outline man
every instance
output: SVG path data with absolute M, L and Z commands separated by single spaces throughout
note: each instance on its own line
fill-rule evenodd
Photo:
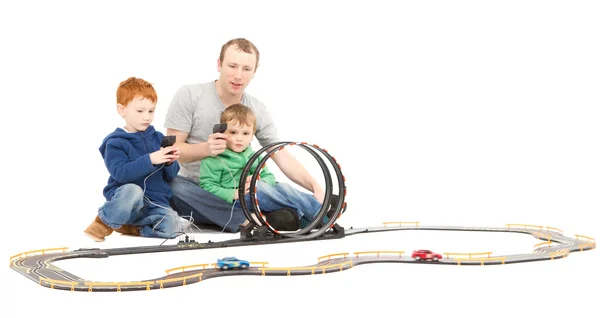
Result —
M 196 223 L 214 224 L 230 232 L 238 232 L 240 228 L 249 223 L 242 211 L 205 190 L 199 186 L 200 161 L 209 156 L 216 156 L 226 150 L 227 135 L 222 133 L 212 133 L 212 127 L 220 121 L 220 116 L 226 107 L 237 103 L 241 103 L 250 107 L 256 116 L 257 122 L 256 136 L 261 146 L 280 141 L 276 127 L 265 105 L 257 99 L 245 92 L 258 67 L 260 55 L 258 50 L 253 43 L 243 38 L 237 38 L 229 41 L 223 45 L 217 62 L 217 69 L 220 74 L 217 80 L 204 83 L 182 86 L 176 93 L 169 108 L 165 121 L 168 135 L 176 135 L 175 146 L 180 148 L 179 162 L 181 166 L 180 174 L 171 183 L 173 193 L 172 206 L 182 216 L 187 217 L 192 216 Z M 287 177 L 297 184 L 312 192 L 316 199 L 322 204 L 324 195 L 323 189 L 293 155 L 284 148 L 271 158 Z M 299 224 L 290 211 L 283 210 L 269 212 L 269 223 L 279 230 L 293 230 L 298 228 Z

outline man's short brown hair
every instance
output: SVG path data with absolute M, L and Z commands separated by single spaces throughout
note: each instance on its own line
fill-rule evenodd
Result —
M 256 46 L 250 41 L 244 38 L 237 38 L 228 41 L 222 46 L 221 51 L 218 59 L 222 62 L 224 59 L 225 52 L 229 46 L 235 46 L 240 50 L 246 53 L 253 54 L 253 52 L 256 56 L 256 60 L 255 71 L 259 64 L 260 54 Z

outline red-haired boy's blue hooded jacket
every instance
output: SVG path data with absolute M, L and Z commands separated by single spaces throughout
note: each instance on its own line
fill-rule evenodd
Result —
M 172 192 L 168 181 L 176 177 L 180 167 L 177 161 L 168 166 L 163 164 L 153 165 L 150 159 L 150 153 L 159 150 L 163 134 L 155 130 L 153 126 L 149 126 L 145 131 L 132 133 L 127 132 L 119 127 L 104 139 L 99 149 L 110 175 L 108 183 L 103 192 L 106 199 L 110 200 L 117 188 L 125 184 L 132 183 L 138 185 L 145 191 L 144 195 L 154 203 L 168 207 Z

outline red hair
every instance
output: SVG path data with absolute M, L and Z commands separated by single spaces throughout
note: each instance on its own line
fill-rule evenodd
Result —
M 148 82 L 140 78 L 131 77 L 120 83 L 116 93 L 117 103 L 123 105 L 124 107 L 136 97 L 140 97 L 145 98 L 151 100 L 155 105 L 157 101 L 157 94 L 151 83 Z

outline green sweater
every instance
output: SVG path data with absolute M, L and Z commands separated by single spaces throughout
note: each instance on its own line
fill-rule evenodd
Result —
M 234 195 L 238 188 L 242 172 L 246 164 L 254 152 L 249 145 L 243 152 L 239 153 L 227 149 L 221 154 L 216 157 L 206 157 L 201 162 L 199 183 L 202 188 L 212 193 L 227 202 L 233 203 Z M 266 166 L 261 171 L 260 180 L 274 186 L 276 182 L 274 174 L 269 171 Z M 250 170 L 250 174 L 254 173 L 259 162 L 264 156 L 260 156 L 253 164 Z

